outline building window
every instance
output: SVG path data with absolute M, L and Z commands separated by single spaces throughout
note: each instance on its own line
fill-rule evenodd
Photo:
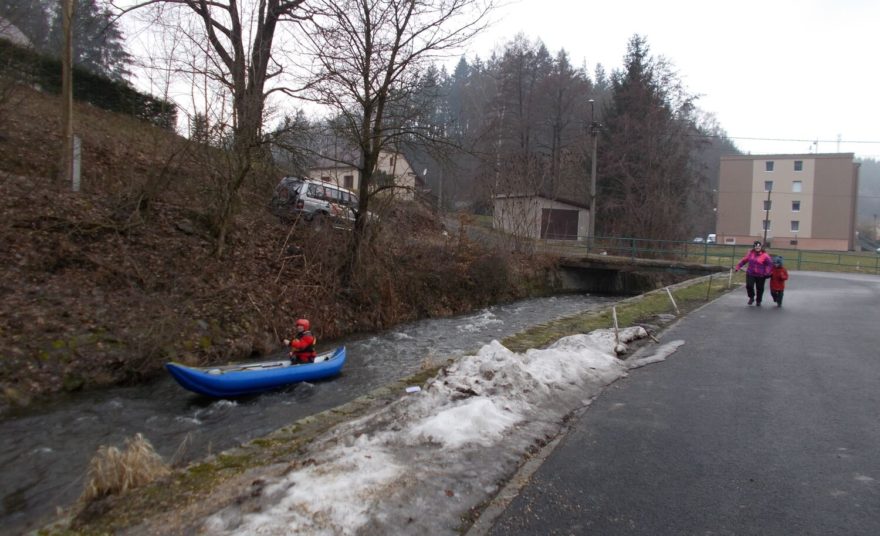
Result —
M 766 231 L 770 231 L 771 220 L 763 220 L 763 230 Z
M 767 211 L 771 210 L 772 202 L 771 200 L 764 200 L 763 203 L 763 210 Z
M 800 210 L 800 201 L 792 201 L 792 212 L 799 212 Z
M 795 160 L 794 163 L 794 171 L 802 171 L 803 169 L 803 161 L 801 160 Z
M 343 177 L 344 183 L 344 187 L 348 189 L 352 189 L 353 187 L 353 175 L 346 175 Z
M 774 161 L 766 161 L 765 164 L 765 170 L 768 172 L 772 172 L 774 169 Z
M 797 220 L 792 220 L 791 223 L 791 232 L 795 232 L 795 233 L 799 231 L 799 221 Z
M 773 187 L 773 181 L 764 181 L 764 190 L 765 192 L 772 191 Z
M 795 193 L 801 193 L 802 191 L 802 181 L 794 181 L 792 185 L 792 192 Z

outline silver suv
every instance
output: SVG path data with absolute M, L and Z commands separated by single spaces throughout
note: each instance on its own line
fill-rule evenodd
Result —
M 355 211 L 358 205 L 358 198 L 355 193 L 347 189 L 329 183 L 303 178 L 288 176 L 281 179 L 275 189 L 271 203 L 272 213 L 283 219 L 292 219 L 301 217 L 309 221 L 319 218 L 327 217 L 343 223 L 351 224 L 355 218 Z

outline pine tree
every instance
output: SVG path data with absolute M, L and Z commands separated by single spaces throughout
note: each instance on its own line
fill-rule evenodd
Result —
M 97 0 L 74 0 L 73 30 L 74 52 L 74 63 L 80 67 L 115 80 L 124 80 L 130 73 L 128 67 L 131 57 L 124 47 L 124 36 L 107 8 L 99 6 Z M 46 53 L 56 56 L 60 53 L 63 41 L 62 20 L 62 7 L 60 2 L 55 2 L 47 44 Z
M 598 160 L 598 204 L 597 223 L 599 234 L 664 239 L 682 239 L 688 230 L 687 213 L 689 197 L 706 188 L 700 184 L 704 179 L 692 163 L 696 147 L 693 97 L 687 94 L 666 61 L 651 56 L 646 39 L 637 35 L 630 40 L 623 70 L 612 75 L 611 99 L 604 111 L 604 126 Z

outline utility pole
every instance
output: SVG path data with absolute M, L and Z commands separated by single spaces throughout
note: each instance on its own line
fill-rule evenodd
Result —
M 63 48 L 61 52 L 62 66 L 62 142 L 59 177 L 63 181 L 72 183 L 73 177 L 73 101 L 72 78 L 73 51 L 72 32 L 72 22 L 74 7 L 73 0 L 62 0 L 62 16 Z
M 772 182 L 769 189 L 765 206 L 765 217 L 763 226 L 764 228 L 762 244 L 766 247 L 767 235 L 768 230 L 770 223 L 769 216 L 771 195 L 772 191 Z
M 592 140 L 592 147 L 590 189 L 590 207 L 588 235 L 588 252 L 591 247 L 595 237 L 596 227 L 595 223 L 596 211 L 596 200 L 597 196 L 596 185 L 597 155 L 598 132 L 599 124 L 594 119 L 594 100 L 589 98 L 589 102 L 591 110 L 590 133 Z

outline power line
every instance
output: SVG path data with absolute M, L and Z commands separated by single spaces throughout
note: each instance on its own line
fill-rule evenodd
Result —
M 815 139 L 776 138 L 754 137 L 731 136 L 723 135 L 697 134 L 687 134 L 692 137 L 735 140 L 762 141 L 792 142 L 807 143 L 824 143 L 847 144 L 880 144 L 880 141 L 851 140 L 835 139 L 831 140 Z

